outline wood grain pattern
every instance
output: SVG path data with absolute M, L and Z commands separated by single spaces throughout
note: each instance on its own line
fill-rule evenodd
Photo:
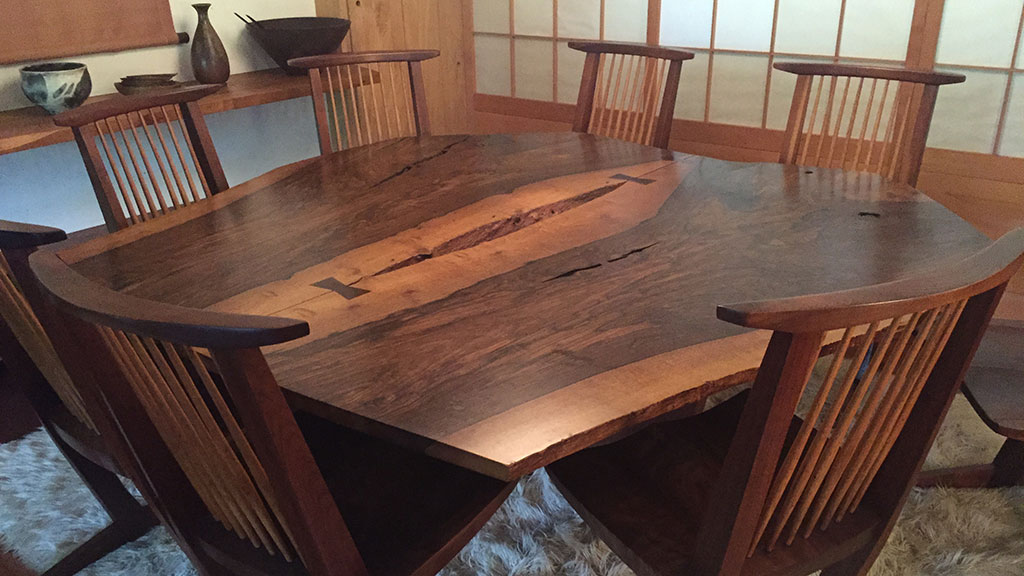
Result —
M 155 222 L 153 230 L 129 230 L 61 251 L 62 258 L 80 272 L 103 285 L 147 299 L 224 311 L 257 311 L 310 321 L 313 336 L 268 352 L 268 360 L 293 402 L 318 413 L 501 478 L 512 478 L 682 404 L 702 401 L 707 392 L 735 381 L 734 375 L 756 368 L 764 341 L 737 339 L 743 330 L 715 320 L 714 304 L 843 289 L 886 281 L 957 259 L 988 244 L 988 240 L 947 210 L 908 188 L 871 175 L 769 164 L 738 164 L 677 154 L 591 135 L 567 133 L 469 137 L 422 137 L 383 142 L 313 160 L 279 177 L 213 197 L 216 209 L 196 204 Z M 588 396 L 592 384 L 610 390 L 625 380 L 650 408 L 637 414 L 637 404 L 603 405 Z M 543 426 L 530 418 L 529 403 L 553 417 Z M 696 354 L 704 370 L 691 365 Z

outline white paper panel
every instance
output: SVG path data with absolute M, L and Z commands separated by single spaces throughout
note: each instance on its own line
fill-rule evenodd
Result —
M 1016 74 L 1014 80 L 999 153 L 1005 156 L 1024 157 L 1024 74 Z
M 794 92 L 797 76 L 780 70 L 773 70 L 768 106 L 767 128 L 784 130 L 786 126 Z
M 940 64 L 967 64 L 1006 67 L 1010 65 L 1018 25 L 1024 0 L 946 0 L 938 45 L 937 60 Z
M 553 97 L 553 41 L 530 39 L 515 39 L 516 61 L 515 73 L 516 83 L 516 97 L 551 101 Z
M 776 41 L 776 52 L 797 54 L 834 55 L 841 4 L 841 0 L 780 0 Z
M 476 83 L 477 93 L 510 96 L 511 94 L 510 63 L 510 44 L 508 38 L 476 35 L 475 40 Z
M 613 41 L 642 42 L 646 41 L 647 14 L 648 4 L 647 0 L 605 0 L 605 39 Z
M 515 0 L 515 31 L 517 35 L 525 35 L 553 37 L 553 0 Z
M 970 70 L 965 72 L 967 76 L 966 83 L 944 86 L 940 88 L 936 107 L 931 125 L 928 146 L 984 153 L 992 153 L 999 114 L 1005 88 L 1006 74 L 997 72 Z
M 600 0 L 558 0 L 558 33 L 560 37 L 580 39 L 598 39 L 600 35 Z
M 509 3 L 504 0 L 474 0 L 474 12 L 473 16 L 474 22 L 474 31 L 481 32 L 487 32 L 508 34 L 510 31 L 510 24 Z
M 767 52 L 770 48 L 770 41 L 774 10 L 774 0 L 719 0 L 716 28 L 715 48 L 760 51 Z
M 559 42 L 558 47 L 558 101 L 565 103 L 576 103 L 586 54 L 569 48 L 566 42 Z
M 710 110 L 710 118 L 711 122 L 754 126 L 760 126 L 761 122 L 768 60 L 767 56 L 716 54 L 713 65 Z
M 905 60 L 913 15 L 915 0 L 858 0 L 853 2 L 847 2 L 844 19 L 844 26 L 840 56 L 844 57 Z
M 674 117 L 679 118 L 702 121 L 704 116 L 707 80 L 708 54 L 703 52 L 697 52 L 693 60 L 683 62 L 680 84 L 675 108 Z
M 709 48 L 713 8 L 713 0 L 663 0 L 660 27 L 660 41 L 662 45 L 698 48 Z
M 1024 38 L 1022 38 L 1017 56 L 1016 63 L 1016 69 L 1021 70 L 1019 69 L 1024 69 Z

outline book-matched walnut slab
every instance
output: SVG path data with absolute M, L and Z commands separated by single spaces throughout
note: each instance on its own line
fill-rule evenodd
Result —
M 708 395 L 749 379 L 759 364 L 770 334 L 745 331 L 715 318 L 715 304 L 837 290 L 893 280 L 962 258 L 990 243 L 965 221 L 912 189 L 871 175 L 770 164 L 741 164 L 679 154 L 595 136 L 574 133 L 407 138 L 357 148 L 287 166 L 158 220 L 60 251 L 61 257 L 86 277 L 140 297 L 192 307 L 299 318 L 311 324 L 309 337 L 268 350 L 268 361 L 295 406 L 502 479 L 511 479 L 669 412 L 700 407 Z

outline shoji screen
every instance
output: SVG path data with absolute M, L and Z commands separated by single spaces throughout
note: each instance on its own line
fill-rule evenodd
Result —
M 1009 156 L 1024 157 L 1024 49 L 1020 40 L 1024 23 L 1024 0 L 945 0 L 936 58 L 937 67 L 963 73 L 968 77 L 965 84 L 945 87 L 940 91 L 928 144 L 933 147 Z
M 900 65 L 905 61 L 915 0 L 662 0 L 660 44 L 691 49 L 698 56 L 684 65 L 676 114 L 677 118 L 728 124 L 784 129 L 795 82 L 794 76 L 771 69 L 774 61 L 837 61 Z
M 648 0 L 474 0 L 474 30 L 476 53 L 476 84 L 478 93 L 569 103 L 575 103 L 581 76 L 584 58 L 582 53 L 569 49 L 567 45 L 570 40 L 597 39 L 640 42 L 646 41 Z

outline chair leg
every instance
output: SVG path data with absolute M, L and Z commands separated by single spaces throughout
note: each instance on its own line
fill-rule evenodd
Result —
M 124 486 L 117 475 L 83 456 L 66 444 L 55 430 L 51 429 L 48 423 L 43 423 L 54 442 L 79 476 L 106 511 L 112 522 L 108 526 L 83 543 L 45 572 L 42 576 L 71 576 L 119 547 L 140 537 L 156 525 L 157 520 L 148 507 L 139 503 Z
M 123 517 L 116 520 L 79 546 L 43 573 L 41 576 L 72 576 L 113 551 L 145 534 L 155 525 L 155 518 L 147 508 L 140 506 L 134 516 L 127 518 Z
M 1024 442 L 1007 438 L 993 461 L 993 473 L 988 487 L 1007 487 L 1021 485 L 1024 481 Z
M 129 518 L 135 515 L 138 509 L 143 507 L 126 489 L 117 475 L 83 456 L 64 442 L 60 435 L 47 423 L 43 424 L 60 451 L 105 510 L 112 520 L 116 521 L 120 518 Z

